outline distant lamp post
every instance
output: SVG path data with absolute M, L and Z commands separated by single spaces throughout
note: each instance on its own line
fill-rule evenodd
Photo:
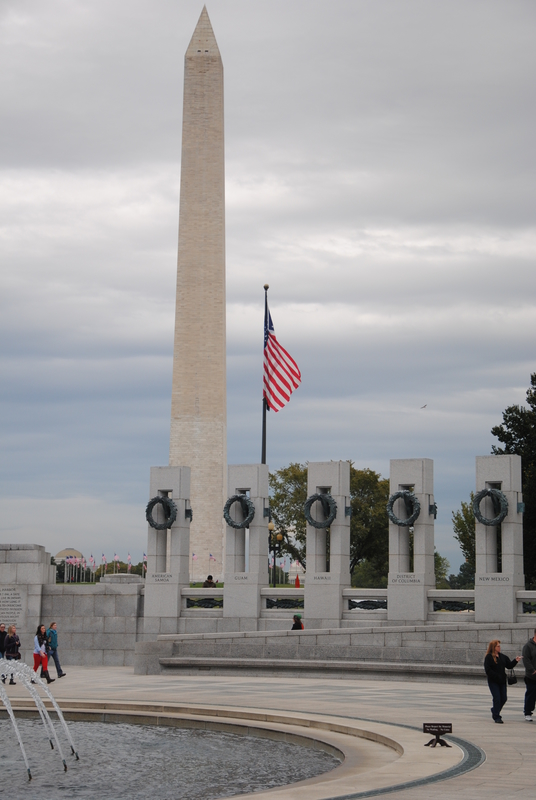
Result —
M 276 558 L 281 555 L 281 544 L 284 538 L 281 533 L 274 534 L 275 526 L 271 520 L 268 524 L 269 537 L 270 549 L 273 554 L 273 588 L 276 588 Z

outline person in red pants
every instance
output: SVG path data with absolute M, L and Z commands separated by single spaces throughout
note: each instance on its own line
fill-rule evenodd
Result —
M 42 673 L 48 684 L 56 680 L 51 678 L 48 671 L 48 660 L 46 652 L 46 625 L 39 625 L 34 639 L 34 651 L 33 655 L 34 659 L 34 672 L 36 672 L 41 664 Z

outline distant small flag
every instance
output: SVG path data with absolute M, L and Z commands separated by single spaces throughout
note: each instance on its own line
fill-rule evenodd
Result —
M 119 562 L 120 559 L 118 554 L 114 553 L 114 561 Z
M 216 561 L 216 559 L 210 552 L 209 557 L 209 561 L 214 560 L 212 561 Z
M 192 555 L 192 560 L 197 560 L 198 558 L 198 557 L 194 552 Z
M 143 557 L 143 562 L 147 562 L 147 556 L 144 552 Z
M 263 396 L 266 400 L 268 408 L 276 412 L 289 402 L 291 394 L 301 384 L 301 373 L 297 364 L 287 351 L 279 344 L 275 335 L 273 324 L 269 310 L 266 303 L 264 338 L 264 387 Z

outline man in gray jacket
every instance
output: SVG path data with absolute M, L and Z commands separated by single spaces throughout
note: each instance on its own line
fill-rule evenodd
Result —
M 522 652 L 523 662 L 525 669 L 525 677 L 526 691 L 524 701 L 524 715 L 526 721 L 532 722 L 532 717 L 536 704 L 536 629 L 534 629 L 534 636 L 524 646 Z

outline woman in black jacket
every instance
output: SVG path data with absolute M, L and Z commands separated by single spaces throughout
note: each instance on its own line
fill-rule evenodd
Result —
M 11 624 L 8 628 L 8 632 L 5 641 L 5 656 L 6 660 L 17 660 L 21 658 L 19 650 L 20 646 L 20 640 L 16 632 L 16 626 Z
M 488 680 L 488 684 L 493 700 L 493 705 L 491 709 L 493 720 L 497 723 L 503 723 L 500 713 L 507 700 L 507 690 L 506 669 L 513 669 L 519 661 L 522 656 L 517 656 L 512 662 L 508 657 L 501 653 L 501 645 L 499 640 L 492 640 L 488 646 L 484 662 L 484 667 Z

